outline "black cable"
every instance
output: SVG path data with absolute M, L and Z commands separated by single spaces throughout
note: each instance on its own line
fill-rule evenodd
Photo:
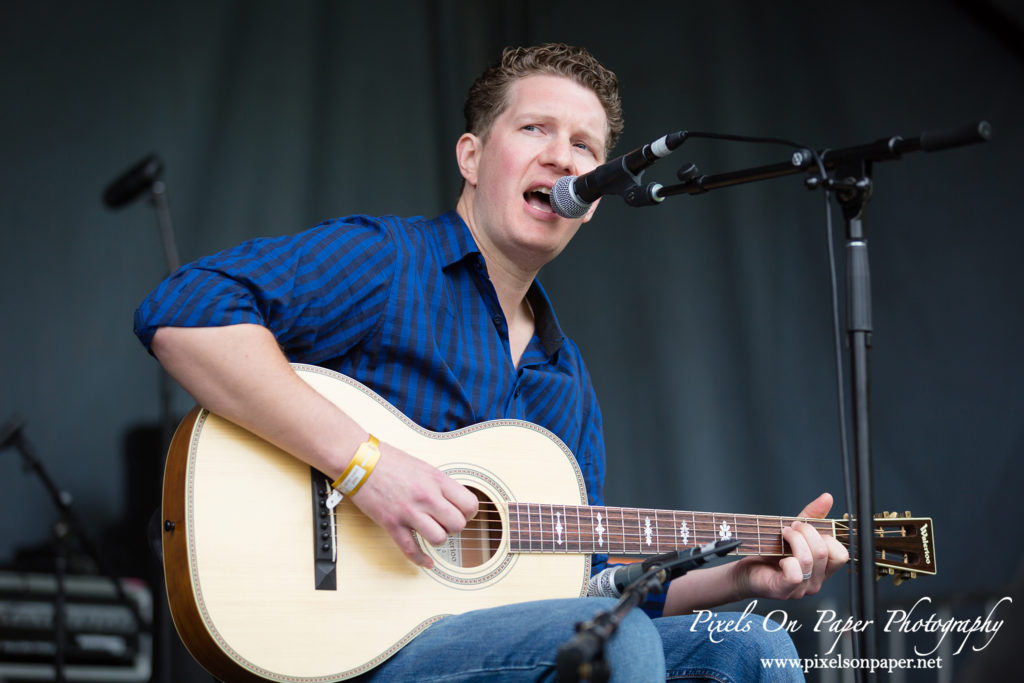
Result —
M 828 176 L 824 162 L 819 153 L 814 147 L 778 137 L 748 136 L 707 132 L 685 131 L 685 137 L 691 137 L 761 144 L 774 144 L 792 147 L 810 154 L 820 175 L 825 201 L 825 215 L 831 299 L 834 355 L 835 365 L 841 463 L 843 485 L 844 505 L 848 518 L 853 520 L 852 507 L 853 496 L 852 483 L 849 476 L 850 468 L 845 387 L 841 339 L 842 335 L 839 313 L 837 268 L 831 208 L 831 195 L 826 181 Z M 852 534 L 850 534 L 849 550 L 853 556 L 854 546 Z

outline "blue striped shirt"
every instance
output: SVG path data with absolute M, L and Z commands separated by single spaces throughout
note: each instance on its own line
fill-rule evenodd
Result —
M 575 455 L 585 480 L 591 505 L 603 505 L 605 454 L 601 416 L 591 381 L 576 344 L 563 335 L 544 289 L 535 281 L 527 295 L 535 316 L 535 331 L 517 367 L 512 364 L 507 325 L 481 255 L 466 224 L 452 211 L 435 219 L 355 216 L 329 221 L 297 235 L 251 241 L 183 267 L 167 279 L 141 304 L 135 315 L 135 332 L 147 347 L 160 326 L 218 326 L 251 322 L 270 328 L 289 360 L 332 368 L 369 386 L 420 426 L 435 431 L 449 431 L 487 420 L 509 418 L 535 422 L 557 435 Z M 605 556 L 594 556 L 595 571 L 603 566 Z

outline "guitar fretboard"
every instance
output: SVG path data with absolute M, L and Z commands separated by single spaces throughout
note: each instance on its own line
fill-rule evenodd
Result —
M 785 517 L 628 508 L 538 504 L 509 502 L 508 508 L 510 551 L 527 553 L 603 553 L 629 555 L 653 555 L 722 540 L 739 539 L 742 543 L 736 554 L 745 555 L 783 555 L 788 553 L 782 538 L 782 529 L 798 519 L 810 523 L 821 532 L 831 535 L 845 543 L 847 537 L 844 530 L 837 531 L 835 521 Z

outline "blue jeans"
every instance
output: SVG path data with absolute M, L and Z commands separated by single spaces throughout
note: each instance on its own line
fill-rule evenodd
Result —
M 614 600 L 603 598 L 583 598 L 522 603 L 446 617 L 428 628 L 398 653 L 359 680 L 462 683 L 470 681 L 557 681 L 556 658 L 559 646 L 573 639 L 576 622 L 586 621 L 615 604 Z M 710 634 L 707 619 L 698 623 L 693 615 L 652 619 L 638 609 L 632 609 L 605 648 L 605 659 L 612 672 L 612 683 L 632 681 L 645 682 L 690 679 L 727 682 L 804 680 L 800 669 L 762 668 L 760 658 L 797 658 L 797 653 L 788 635 L 780 629 L 768 628 L 757 614 L 743 617 L 748 628 Z M 716 614 L 714 619 L 736 619 L 740 615 Z

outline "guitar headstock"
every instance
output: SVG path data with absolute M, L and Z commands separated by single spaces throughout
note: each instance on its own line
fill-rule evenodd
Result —
M 885 512 L 873 518 L 876 578 L 888 575 L 893 576 L 896 586 L 906 579 L 915 579 L 919 573 L 933 575 L 937 573 L 932 519 L 925 517 L 913 517 L 908 510 L 903 516 L 893 513 Z M 848 540 L 851 536 L 847 534 L 845 542 L 849 548 Z

